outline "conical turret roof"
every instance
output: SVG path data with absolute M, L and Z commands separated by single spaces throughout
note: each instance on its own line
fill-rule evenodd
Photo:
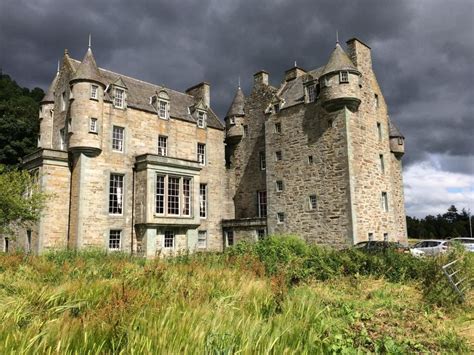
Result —
M 71 81 L 75 81 L 82 80 L 92 81 L 103 84 L 103 79 L 101 76 L 95 61 L 91 48 L 89 47 L 82 61 L 74 75 Z
M 41 103 L 53 103 L 54 101 L 54 93 L 57 83 L 59 76 L 59 72 L 57 72 L 55 76 L 55 77 L 47 90 L 45 95 L 41 101 Z
M 333 51 L 328 61 L 321 74 L 321 76 L 332 72 L 344 70 L 358 71 L 351 60 L 339 44 L 340 43 L 336 43 L 336 46 Z
M 232 103 L 226 115 L 226 117 L 235 116 L 242 116 L 246 113 L 244 111 L 245 101 L 245 97 L 242 90 L 241 90 L 240 86 L 239 86 L 235 95 Z
M 390 120 L 389 127 L 389 137 L 392 138 L 405 138 L 396 125 L 391 121 Z

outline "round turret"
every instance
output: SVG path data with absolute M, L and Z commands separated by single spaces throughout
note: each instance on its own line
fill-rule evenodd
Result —
M 71 88 L 70 111 L 68 126 L 69 141 L 68 146 L 69 151 L 76 153 L 80 152 L 90 156 L 95 156 L 101 153 L 102 147 L 102 131 L 101 133 L 102 121 L 103 102 L 105 85 L 98 69 L 90 47 L 89 47 L 83 60 L 74 75 L 70 81 Z
M 52 148 L 52 136 L 51 136 L 53 124 L 54 101 L 54 92 L 58 81 L 59 73 L 59 65 L 58 70 L 55 77 L 52 82 L 43 98 L 40 103 L 39 117 L 40 125 L 40 133 L 38 137 L 38 147 L 43 148 Z
M 398 158 L 401 158 L 404 154 L 404 137 L 396 126 L 390 121 L 389 137 L 390 139 L 390 149 L 393 154 Z
M 361 101 L 359 98 L 360 87 L 359 89 L 359 81 L 360 73 L 339 44 L 338 42 L 319 78 L 321 103 L 324 109 L 329 112 L 336 111 L 345 107 L 354 112 L 357 111 Z
M 226 130 L 226 143 L 235 143 L 241 140 L 243 136 L 243 130 L 242 121 L 245 114 L 244 110 L 245 102 L 245 98 L 240 86 L 239 86 L 235 95 L 232 103 L 227 113 L 225 118 Z

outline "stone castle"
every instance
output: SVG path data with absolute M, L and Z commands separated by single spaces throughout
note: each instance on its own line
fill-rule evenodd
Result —
M 89 47 L 82 61 L 72 59 L 66 51 L 55 78 L 41 103 L 39 149 L 24 159 L 24 166 L 37 175 L 40 189 L 51 194 L 38 224 L 18 237 L 15 244 L 37 253 L 53 248 L 82 248 L 92 246 L 135 253 L 148 257 L 186 251 L 217 251 L 242 240 L 257 240 L 269 234 L 296 234 L 309 242 L 343 248 L 364 240 L 386 240 L 407 243 L 401 160 L 404 152 L 404 138 L 389 117 L 386 104 L 372 68 L 370 47 L 355 38 L 347 41 L 347 52 L 337 43 L 326 64 L 309 72 L 295 65 L 285 72 L 284 79 L 278 88 L 269 84 L 269 74 L 263 70 L 255 73 L 253 88 L 247 97 L 238 87 L 223 124 L 212 109 L 209 83 L 201 83 L 181 92 L 99 68 Z

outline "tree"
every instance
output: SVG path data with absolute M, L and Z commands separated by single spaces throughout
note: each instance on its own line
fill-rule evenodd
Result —
M 19 170 L 15 169 L 9 170 L 4 166 L 0 164 L 0 233 L 10 232 L 10 228 L 13 223 L 20 226 L 25 226 L 29 223 L 34 222 L 38 220 L 45 201 L 47 197 L 44 193 L 39 190 L 36 176 L 24 170 Z
M 37 146 L 37 138 L 39 131 L 39 122 L 38 118 L 39 104 L 44 94 L 43 90 L 36 88 L 30 91 L 28 88 L 22 88 L 6 74 L 0 73 L 0 164 L 13 165 L 17 165 L 22 157 L 34 151 Z

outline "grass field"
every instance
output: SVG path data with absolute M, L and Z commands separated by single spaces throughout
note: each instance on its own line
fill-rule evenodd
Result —
M 351 353 L 372 351 L 394 353 L 415 352 L 472 353 L 473 302 L 443 307 L 429 301 L 423 288 L 423 281 L 411 276 L 395 282 L 375 271 L 367 272 L 370 256 L 349 256 L 365 265 L 356 272 L 344 265 L 335 265 L 339 272 L 315 272 L 296 278 L 293 272 L 307 251 L 280 249 L 277 243 L 260 246 L 259 252 L 277 256 L 275 264 L 253 252 L 239 250 L 223 254 L 183 256 L 175 259 L 148 261 L 119 254 L 107 255 L 96 250 L 78 253 L 60 252 L 39 257 L 19 255 L 0 255 L 0 354 L 19 353 L 206 353 L 210 354 L 253 353 Z M 289 258 L 278 254 L 282 251 L 291 254 Z M 305 267 L 317 268 L 313 262 Z M 319 261 L 325 257 L 319 250 Z

